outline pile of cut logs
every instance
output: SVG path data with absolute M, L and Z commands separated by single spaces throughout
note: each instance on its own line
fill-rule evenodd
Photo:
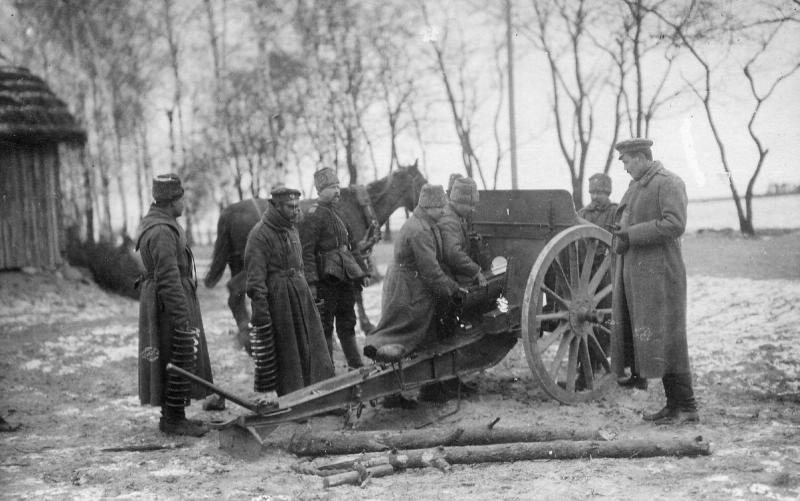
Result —
M 710 454 L 710 444 L 701 437 L 691 439 L 639 440 L 612 440 L 609 435 L 599 430 L 583 431 L 526 427 L 494 427 L 496 421 L 487 426 L 464 427 L 453 430 L 430 429 L 422 430 L 355 432 L 315 432 L 308 430 L 294 436 L 289 445 L 289 451 L 306 458 L 292 466 L 295 472 L 321 476 L 324 488 L 347 484 L 363 485 L 371 478 L 385 476 L 407 469 L 433 467 L 446 472 L 454 464 L 471 464 L 489 462 L 511 462 L 523 460 L 546 460 L 592 458 L 639 458 L 661 456 L 697 456 Z

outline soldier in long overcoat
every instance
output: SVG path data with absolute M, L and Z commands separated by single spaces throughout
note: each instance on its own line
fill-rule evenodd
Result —
M 663 423 L 697 421 L 697 409 L 693 393 L 687 343 L 686 320 L 686 274 L 682 256 L 680 238 L 685 228 L 688 202 L 683 181 L 652 158 L 650 139 L 631 139 L 615 145 L 625 168 L 633 179 L 620 202 L 619 226 L 614 233 L 612 246 L 617 254 L 613 300 L 614 334 L 612 348 L 612 366 L 618 376 L 623 376 L 625 365 L 631 366 L 631 377 L 648 378 L 662 378 L 667 404 L 657 413 L 643 415 L 645 420 Z
M 189 383 L 186 379 L 167 374 L 165 366 L 169 362 L 190 370 L 207 381 L 213 382 L 205 335 L 198 301 L 196 295 L 196 280 L 193 255 L 187 243 L 184 231 L 175 219 L 183 213 L 183 189 L 179 178 L 173 174 L 157 176 L 153 181 L 152 194 L 155 202 L 141 222 L 135 247 L 140 253 L 145 270 L 140 280 L 139 349 L 139 394 L 141 405 L 161 406 L 162 415 L 159 426 L 162 431 L 173 434 L 200 436 L 208 430 L 202 423 L 186 419 L 185 408 L 190 398 L 201 399 L 209 393 L 204 387 Z
M 304 274 L 301 243 L 295 224 L 300 214 L 299 201 L 300 191 L 288 188 L 278 188 L 271 192 L 270 204 L 260 220 L 250 232 L 245 249 L 246 291 L 251 300 L 252 312 L 252 350 L 256 365 L 254 390 L 271 396 L 289 393 L 333 376 L 333 367 L 324 336 L 321 321 Z
M 422 188 L 418 204 L 399 232 L 394 248 L 394 261 L 389 270 L 383 286 L 382 312 L 379 324 L 373 332 L 367 335 L 364 355 L 380 361 L 396 361 L 412 351 L 435 333 L 434 322 L 437 313 L 447 306 L 453 294 L 459 290 L 458 284 L 446 274 L 441 265 L 443 249 L 441 235 L 436 223 L 445 211 L 446 197 L 442 186 L 425 184 Z
M 337 210 L 340 194 L 339 179 L 332 168 L 322 168 L 314 173 L 315 186 L 318 193 L 318 200 L 298 225 L 303 251 L 303 259 L 305 274 L 314 296 L 322 301 L 320 313 L 329 353 L 333 353 L 333 333 L 335 329 L 349 368 L 357 368 L 363 365 L 355 334 L 356 318 L 355 309 L 356 297 L 366 276 L 366 264 L 358 262 L 352 251 L 354 244 L 348 226 Z

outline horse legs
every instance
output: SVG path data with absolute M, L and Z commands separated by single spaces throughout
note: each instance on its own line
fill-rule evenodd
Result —
M 250 314 L 246 300 L 246 273 L 242 271 L 233 276 L 227 284 L 229 294 L 228 305 L 232 312 L 238 328 L 237 337 L 238 342 L 250 355 L 251 351 L 249 322 Z
M 370 333 L 375 327 L 371 322 L 366 313 L 363 302 L 362 290 L 359 286 L 355 291 L 355 295 L 358 317 L 359 325 L 361 329 L 365 335 Z

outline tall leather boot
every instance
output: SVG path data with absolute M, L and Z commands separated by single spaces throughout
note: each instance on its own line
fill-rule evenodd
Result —
M 674 420 L 674 424 L 679 424 L 687 422 L 695 422 L 699 421 L 697 405 L 696 400 L 694 396 L 692 384 L 692 378 L 690 373 L 675 374 L 673 386 L 675 404 L 678 411 Z
M 354 369 L 359 368 L 364 366 L 357 343 L 355 335 L 344 336 L 346 337 L 340 337 L 339 340 L 349 368 Z
M 674 384 L 675 375 L 671 374 L 666 374 L 662 376 L 662 382 L 666 399 L 666 405 L 662 409 L 655 413 L 643 414 L 643 420 L 656 422 L 670 417 L 675 414 L 677 407 L 674 395 Z

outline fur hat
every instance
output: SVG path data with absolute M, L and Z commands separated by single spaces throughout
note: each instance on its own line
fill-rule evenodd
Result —
M 610 195 L 612 191 L 612 182 L 611 178 L 607 175 L 602 173 L 596 173 L 589 178 L 589 192 L 603 192 Z
M 449 178 L 446 193 L 449 196 L 452 190 L 454 183 L 457 179 L 459 179 L 463 178 L 463 175 L 459 173 L 452 173 Z
M 635 152 L 644 151 L 648 152 L 653 144 L 652 140 L 644 138 L 633 138 L 618 142 L 615 147 L 621 154 Z
M 271 191 L 271 200 L 278 202 L 282 202 L 290 200 L 299 199 L 301 194 L 299 190 L 294 189 L 283 186 L 278 186 Z
M 475 206 L 479 200 L 479 195 L 477 185 L 473 179 L 465 177 L 460 177 L 455 180 L 451 188 L 450 197 L 451 202 Z
M 155 201 L 164 203 L 171 202 L 180 198 L 184 195 L 184 190 L 181 184 L 180 178 L 175 174 L 170 173 L 157 176 L 153 179 L 152 188 L 152 196 Z
M 318 170 L 314 173 L 314 180 L 316 189 L 318 193 L 330 186 L 336 184 L 336 185 L 340 184 L 339 180 L 336 173 L 333 169 L 328 167 L 325 167 Z
M 432 185 L 427 183 L 422 186 L 419 198 L 418 207 L 423 208 L 440 208 L 445 206 L 447 201 L 442 185 Z

